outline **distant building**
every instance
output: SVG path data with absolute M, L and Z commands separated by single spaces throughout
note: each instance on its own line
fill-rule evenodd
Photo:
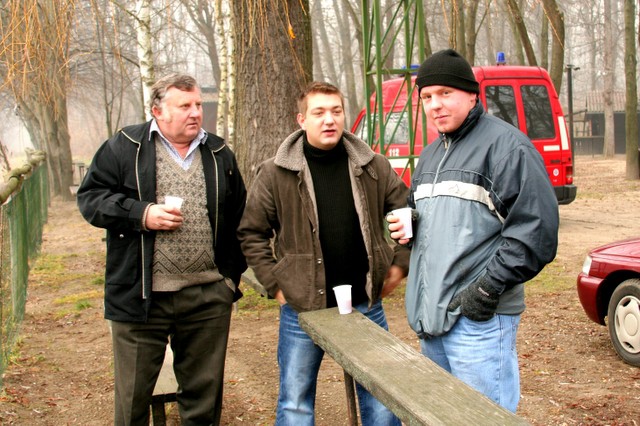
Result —
M 209 132 L 215 133 L 216 129 L 217 120 L 218 93 L 218 89 L 214 87 L 203 87 L 201 88 L 203 100 L 203 128 Z
M 574 121 L 574 143 L 576 154 L 603 154 L 605 124 L 604 111 L 604 100 L 602 91 L 588 92 L 585 98 L 584 105 L 584 109 L 579 109 L 575 112 Z M 615 91 L 613 95 L 614 123 L 615 154 L 625 154 L 626 150 L 625 117 L 625 93 L 621 91 Z

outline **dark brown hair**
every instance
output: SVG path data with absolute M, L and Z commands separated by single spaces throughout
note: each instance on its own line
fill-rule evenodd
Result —
M 308 95 L 318 93 L 330 95 L 339 95 L 343 108 L 344 106 L 344 98 L 342 92 L 335 86 L 325 82 L 321 82 L 315 81 L 308 84 L 305 88 L 301 94 L 298 99 L 298 109 L 299 113 L 304 115 L 306 112 Z

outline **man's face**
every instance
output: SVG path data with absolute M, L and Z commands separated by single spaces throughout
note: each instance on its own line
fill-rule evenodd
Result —
M 476 104 L 476 94 L 445 86 L 434 86 L 423 87 L 420 92 L 420 97 L 427 117 L 440 133 L 449 133 L 458 129 L 467 117 L 470 111 Z
M 307 139 L 311 145 L 317 148 L 326 150 L 333 149 L 341 139 L 344 129 L 345 115 L 340 95 L 334 94 L 312 93 L 307 96 L 307 108 L 305 114 L 298 114 L 297 120 L 301 128 L 306 131 Z
M 190 144 L 197 136 L 202 125 L 203 114 L 202 111 L 202 101 L 200 89 L 195 88 L 190 91 L 184 91 L 173 87 L 168 89 L 162 103 L 161 108 L 154 106 L 152 110 L 154 116 L 163 135 L 173 144 L 181 145 Z

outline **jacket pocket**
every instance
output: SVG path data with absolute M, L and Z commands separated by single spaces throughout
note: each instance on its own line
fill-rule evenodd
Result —
M 123 232 L 114 232 L 109 235 L 107 243 L 106 273 L 105 280 L 107 285 L 133 285 L 139 281 L 140 245 L 139 238 Z
M 393 260 L 393 250 L 387 245 L 383 245 L 374 247 L 373 267 L 371 277 L 373 285 L 373 295 L 374 300 L 378 298 L 384 283 L 384 280 Z
M 291 254 L 284 257 L 273 267 L 272 272 L 275 278 L 279 288 L 283 292 L 288 304 L 297 308 L 309 309 L 313 300 L 316 296 L 314 274 L 314 260 L 312 255 L 295 255 Z

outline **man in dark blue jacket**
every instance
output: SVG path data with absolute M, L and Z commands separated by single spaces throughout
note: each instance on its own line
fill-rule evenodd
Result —
M 245 205 L 246 190 L 233 153 L 222 139 L 202 129 L 202 101 L 200 88 L 192 76 L 173 74 L 158 81 L 152 88 L 151 109 L 154 118 L 147 123 L 125 127 L 100 147 L 77 194 L 80 211 L 89 223 L 107 230 L 107 252 L 105 286 L 105 317 L 111 321 L 115 377 L 115 425 L 148 425 L 152 393 L 162 365 L 169 337 L 174 356 L 174 369 L 180 389 L 177 398 L 183 425 L 220 424 L 224 365 L 232 303 L 241 296 L 238 284 L 246 265 L 235 233 Z M 170 197 L 182 199 L 181 205 L 169 204 Z
M 413 234 L 411 259 L 405 299 L 409 323 L 420 338 L 422 352 L 449 372 L 512 411 L 516 410 L 520 393 L 518 362 L 516 348 L 516 334 L 524 304 L 524 283 L 534 277 L 556 256 L 559 219 L 557 201 L 541 156 L 526 135 L 511 125 L 486 113 L 478 99 L 479 87 L 469 63 L 455 51 L 449 49 L 435 53 L 420 66 L 416 80 L 423 106 L 430 124 L 438 129 L 440 137 L 423 150 L 412 180 L 409 204 L 419 212 L 419 218 Z M 389 217 L 392 238 L 408 243 L 396 217 Z

